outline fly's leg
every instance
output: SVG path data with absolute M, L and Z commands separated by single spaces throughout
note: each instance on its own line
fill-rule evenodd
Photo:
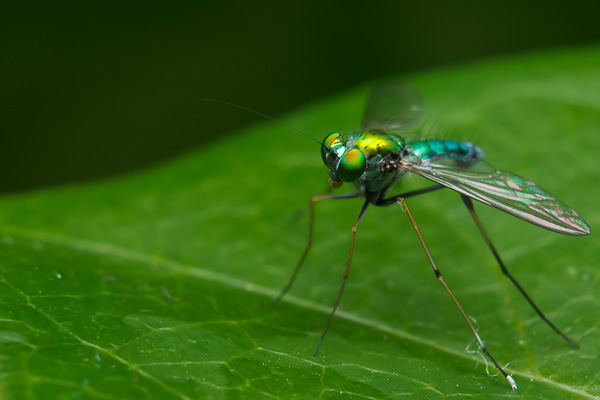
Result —
M 495 360 L 488 351 L 468 316 L 454 294 L 444 280 L 441 273 L 436 264 L 420 231 L 416 222 L 403 197 L 397 197 L 396 200 L 402 204 L 418 237 L 421 244 L 424 249 L 432 267 L 437 278 L 442 284 L 451 297 L 457 307 L 468 324 L 479 345 L 482 350 L 492 362 L 494 365 L 503 375 L 509 382 L 513 390 L 517 390 L 517 385 L 513 378 L 507 374 L 504 370 Z
M 401 197 L 404 199 L 422 194 L 429 193 L 446 187 L 440 185 L 436 185 L 420 189 L 405 193 L 393 196 L 389 198 L 382 200 L 375 205 L 380 206 L 389 206 L 393 204 L 397 203 L 397 199 Z
M 361 210 L 357 219 L 352 228 L 352 233 L 351 244 L 348 258 L 345 272 L 339 292 L 334 306 L 331 313 L 324 331 L 322 335 L 319 343 L 313 357 L 317 358 L 316 357 L 323 342 L 325 336 L 329 328 L 333 318 L 341 299 L 348 277 L 353 254 L 354 248 L 355 239 L 357 228 L 363 216 L 368 208 L 369 204 L 369 200 L 366 200 Z
M 290 279 L 279 295 L 270 301 L 269 305 L 274 305 L 282 299 L 292 286 L 311 248 L 313 236 L 314 216 L 314 204 L 319 201 L 323 200 L 338 199 L 347 199 L 359 197 L 359 193 L 346 193 L 348 194 L 328 195 L 321 195 L 313 196 L 310 201 L 310 211 L 309 228 L 307 244 L 303 253 Z
M 550 321 L 542 312 L 525 291 L 508 270 L 505 266 L 498 253 L 482 225 L 474 209 L 473 203 L 471 199 L 464 195 L 461 195 L 462 199 L 474 220 L 482 235 L 497 261 L 504 275 L 508 277 L 513 284 L 529 303 L 543 321 L 565 340 L 579 350 L 580 346 L 578 344 L 567 336 Z

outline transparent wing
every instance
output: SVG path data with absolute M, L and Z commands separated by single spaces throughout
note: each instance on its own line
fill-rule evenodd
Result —
M 366 107 L 361 128 L 376 128 L 386 130 L 402 130 L 416 123 L 421 119 L 424 109 L 424 103 L 422 95 L 413 87 L 403 82 L 393 81 L 385 81 L 375 87 L 371 94 Z
M 549 230 L 568 235 L 585 235 L 590 233 L 590 229 L 586 222 L 572 209 L 532 182 L 510 172 L 498 170 L 493 166 L 483 161 L 468 162 L 456 156 L 447 155 L 436 157 L 423 161 L 419 164 L 410 164 L 403 167 L 408 170 L 469 197 L 499 209 L 524 220 Z

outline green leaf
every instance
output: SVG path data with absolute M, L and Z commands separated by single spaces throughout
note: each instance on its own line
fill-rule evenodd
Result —
M 144 398 L 176 399 L 217 398 L 381 399 L 394 397 L 435 398 L 463 395 L 473 398 L 521 397 L 530 399 L 599 398 L 600 348 L 598 242 L 595 236 L 571 237 L 549 232 L 478 203 L 475 207 L 509 269 L 549 318 L 582 346 L 574 350 L 544 324 L 500 271 L 458 195 L 448 190 L 409 199 L 409 205 L 446 280 L 473 319 L 489 350 L 516 380 L 520 390 L 513 393 L 505 379 L 484 359 L 462 317 L 432 272 L 407 217 L 399 207 L 371 208 L 359 226 L 352 268 L 342 301 L 317 359 L 312 358 L 339 289 L 350 244 L 350 233 L 362 203 L 358 199 L 317 202 L 313 248 L 289 295 L 273 308 L 266 305 L 285 285 L 306 244 L 308 198 L 324 191 L 326 178 L 318 144 L 278 124 L 265 121 L 212 147 L 199 149 L 168 164 L 114 180 L 5 197 L 0 201 L 1 397 L 8 399 L 96 398 L 101 399 Z M 483 147 L 490 162 L 534 181 L 583 214 L 594 231 L 600 224 L 597 156 L 600 152 L 600 49 L 582 49 L 505 60 L 405 77 L 425 95 L 427 112 L 421 134 L 469 140 Z M 330 132 L 357 127 L 370 84 L 299 110 L 282 121 L 320 139 Z M 425 186 L 427 182 L 413 176 L 404 188 Z M 232 117 L 243 111 L 231 108 Z

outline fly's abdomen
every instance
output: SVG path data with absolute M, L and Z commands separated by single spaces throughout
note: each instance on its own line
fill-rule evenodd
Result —
M 425 160 L 438 156 L 446 156 L 454 158 L 461 158 L 465 161 L 472 161 L 483 160 L 484 154 L 482 150 L 478 147 L 469 142 L 461 142 L 449 140 L 427 140 L 425 141 L 418 141 L 409 143 L 408 145 L 412 150 L 414 154 L 424 160 Z

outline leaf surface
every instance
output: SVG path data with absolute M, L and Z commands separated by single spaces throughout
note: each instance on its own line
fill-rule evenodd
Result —
M 0 382 L 3 399 L 66 398 L 255 399 L 331 399 L 440 398 L 445 395 L 475 398 L 579 399 L 600 397 L 600 349 L 598 241 L 594 232 L 600 224 L 597 156 L 600 152 L 600 50 L 593 48 L 526 56 L 406 77 L 425 97 L 425 118 L 419 135 L 471 141 L 481 146 L 492 164 L 531 179 L 580 213 L 593 229 L 589 237 L 569 237 L 546 231 L 478 203 L 475 207 L 509 269 L 549 318 L 582 346 L 575 351 L 545 325 L 501 273 L 458 195 L 448 189 L 409 199 L 409 203 L 444 277 L 476 324 L 491 353 L 515 377 L 520 391 L 514 392 L 481 355 L 464 321 L 435 277 L 406 217 L 399 207 L 371 208 L 359 226 L 352 269 L 343 299 L 317 359 L 312 356 L 338 292 L 349 247 L 351 228 L 360 209 L 360 200 L 321 201 L 316 207 L 314 246 L 290 294 L 272 308 L 266 304 L 283 288 L 306 244 L 308 198 L 325 190 L 326 174 L 321 164 L 319 144 L 271 122 L 257 124 L 232 138 L 145 171 L 107 181 L 4 197 L 0 202 L 0 357 Z M 283 118 L 285 122 L 320 139 L 330 132 L 358 127 L 370 85 L 365 86 L 316 103 Z M 400 190 L 428 185 L 422 178 L 411 177 Z

